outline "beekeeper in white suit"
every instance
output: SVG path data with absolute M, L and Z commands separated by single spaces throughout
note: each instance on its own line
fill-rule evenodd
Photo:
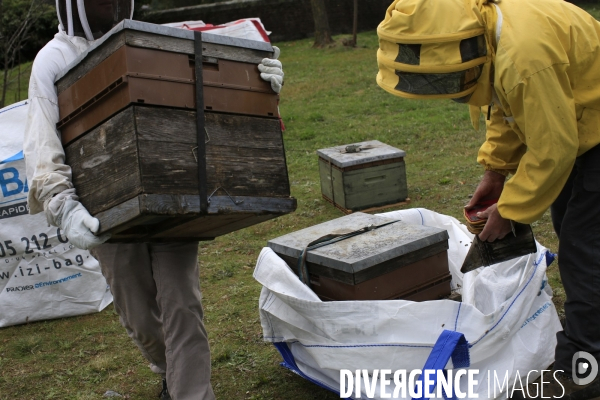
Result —
M 121 322 L 146 359 L 151 363 L 151 369 L 163 376 L 163 389 L 159 396 L 163 399 L 188 400 L 215 399 L 210 382 L 210 354 L 206 331 L 204 327 L 197 258 L 198 242 L 180 243 L 102 244 L 109 239 L 108 235 L 96 236 L 99 226 L 98 220 L 92 217 L 79 201 L 71 180 L 71 168 L 65 164 L 65 154 L 56 127 L 59 117 L 57 94 L 54 83 L 60 72 L 121 20 L 133 17 L 133 0 L 57 0 L 57 10 L 60 23 L 59 32 L 38 54 L 33 64 L 29 88 L 30 104 L 24 146 L 29 186 L 28 201 L 31 214 L 44 212 L 49 223 L 62 229 L 73 245 L 82 249 L 92 249 L 110 286 Z M 279 93 L 284 79 L 276 48 L 275 59 L 265 59 L 259 66 L 262 78 L 270 82 L 273 89 Z

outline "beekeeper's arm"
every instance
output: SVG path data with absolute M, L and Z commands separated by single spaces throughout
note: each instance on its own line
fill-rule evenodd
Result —
M 49 224 L 60 227 L 74 246 L 83 249 L 89 249 L 106 241 L 108 236 L 97 237 L 92 233 L 98 231 L 99 221 L 92 217 L 79 202 L 71 181 L 71 168 L 65 164 L 65 155 L 56 126 L 59 118 L 57 96 L 53 81 L 61 69 L 62 53 L 50 48 L 41 51 L 36 58 L 32 68 L 29 93 L 30 102 L 24 138 L 24 152 L 29 189 L 28 198 L 30 213 L 35 214 L 44 211 Z
M 28 195 L 29 213 L 34 214 L 44 211 L 44 202 L 53 196 L 73 187 L 71 180 L 71 168 L 65 164 L 65 154 L 56 127 L 59 116 L 56 91 L 54 87 L 54 79 L 61 67 L 60 62 L 55 62 L 54 58 L 63 56 L 58 52 L 51 49 L 44 49 L 39 53 L 33 65 L 30 79 L 29 98 L 30 103 L 25 132 L 24 143 L 24 152 L 29 190 Z
M 474 194 L 465 208 L 470 209 L 484 201 L 498 199 L 502 192 L 506 177 L 510 173 L 515 173 L 520 160 L 526 149 L 526 147 L 515 132 L 511 129 L 510 125 L 504 121 L 504 114 L 501 108 L 494 104 L 490 115 L 490 119 L 486 122 L 487 126 L 486 133 L 486 140 L 479 151 L 478 160 L 485 168 L 485 173 Z M 481 217 L 486 217 L 482 213 Z M 503 236 L 499 233 L 498 237 Z
M 565 64 L 556 64 L 535 73 L 523 80 L 506 94 L 515 121 L 524 136 L 527 147 L 519 162 L 514 176 L 506 182 L 498 203 L 497 210 L 502 218 L 524 223 L 531 223 L 539 219 L 558 196 L 569 176 L 576 159 L 579 145 L 578 140 L 577 121 L 573 96 Z M 494 159 L 490 157 L 485 161 L 493 166 Z M 487 223 L 482 236 L 488 227 Z
M 504 119 L 504 114 L 500 106 L 494 105 L 490 115 L 490 119 L 486 124 L 486 140 L 479 150 L 477 162 L 484 166 L 486 171 L 493 171 L 501 174 L 505 176 L 515 173 L 522 157 L 526 150 L 525 144 L 521 141 L 516 133 L 512 130 L 510 125 Z

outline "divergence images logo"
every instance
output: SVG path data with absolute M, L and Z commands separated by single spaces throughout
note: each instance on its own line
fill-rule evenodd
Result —
M 598 374 L 598 363 L 596 359 L 590 354 L 586 352 L 582 351 L 575 353 L 572 359 L 572 368 L 573 380 L 575 384 L 580 385 L 588 385 L 595 379 Z M 579 361 L 584 360 L 586 361 Z

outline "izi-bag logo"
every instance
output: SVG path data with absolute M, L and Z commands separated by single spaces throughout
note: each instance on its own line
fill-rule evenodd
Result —
M 19 194 L 23 192 L 28 192 L 27 182 L 20 179 L 19 173 L 17 169 L 12 167 L 0 169 L 0 189 L 3 197 L 8 197 L 13 196 Z
M 0 219 L 15 217 L 28 214 L 28 208 L 26 200 L 26 193 L 29 191 L 26 179 L 24 180 L 20 179 L 19 172 L 16 168 L 9 167 L 0 169 Z

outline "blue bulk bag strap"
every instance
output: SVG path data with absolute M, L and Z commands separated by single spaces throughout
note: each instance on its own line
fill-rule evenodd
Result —
M 273 344 L 277 349 L 281 355 L 284 361 L 280 364 L 288 369 L 293 371 L 302 376 L 302 373 L 298 367 L 292 354 L 286 342 L 274 342 Z
M 424 375 L 426 370 L 441 370 L 446 377 L 448 372 L 444 369 L 451 357 L 454 368 L 465 368 L 470 366 L 469 346 L 463 334 L 455 331 L 444 330 L 440 335 L 433 348 L 424 366 L 422 375 L 417 382 L 417 385 L 422 385 Z M 444 391 L 443 394 L 445 399 L 455 399 L 454 393 L 449 393 L 449 398 Z M 422 399 L 426 399 L 425 394 L 425 388 L 423 385 L 422 397 L 414 397 L 413 400 Z M 435 382 L 429 391 L 431 394 L 435 387 Z
M 273 342 L 273 344 L 277 349 L 281 355 L 284 361 L 280 365 L 295 373 L 301 377 L 323 388 L 335 393 L 339 396 L 340 392 L 330 387 L 326 384 L 318 380 L 312 378 L 303 373 L 298 366 L 291 351 L 286 342 Z M 349 396 L 346 400 L 353 400 Z

